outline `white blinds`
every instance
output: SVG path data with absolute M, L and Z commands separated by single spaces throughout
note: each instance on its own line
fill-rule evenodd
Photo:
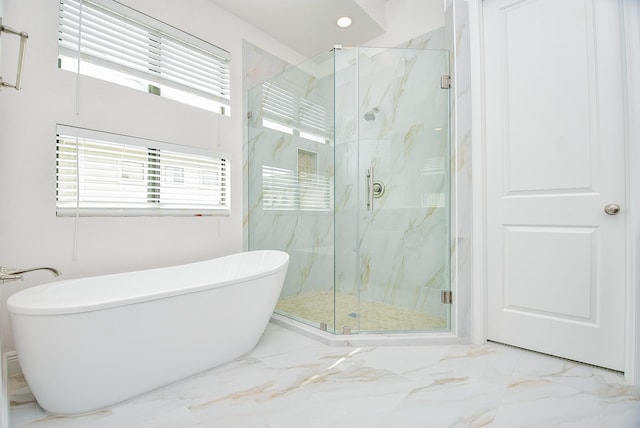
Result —
M 332 209 L 333 191 L 333 182 L 332 178 L 316 174 L 293 171 L 264 165 L 262 171 L 263 187 L 262 191 L 263 199 L 263 209 L 268 210 L 290 210 L 313 211 L 328 211 Z
M 274 122 L 288 126 L 298 131 L 302 134 L 306 133 L 326 139 L 332 139 L 333 129 L 333 118 L 330 113 L 329 109 L 318 103 L 303 97 L 298 96 L 275 80 L 274 82 L 266 82 L 262 85 L 263 91 L 263 100 L 262 104 L 264 116 Z
M 296 210 L 299 206 L 298 187 L 296 174 L 291 170 L 263 165 L 262 170 L 263 187 L 262 191 L 263 199 L 263 208 L 267 210 Z
M 215 101 L 228 107 L 230 98 L 230 82 L 229 63 L 224 51 L 130 9 L 126 8 L 127 16 L 103 6 L 98 2 L 89 0 L 60 0 L 59 41 L 60 54 L 77 59 L 79 51 L 81 60 L 146 80 L 154 82 L 158 85 L 189 93 Z M 157 27 L 167 27 L 180 34 L 179 38 Z M 151 22 L 158 25 L 148 25 L 140 21 Z M 130 15 L 135 15 L 140 20 L 132 19 Z
M 56 169 L 56 190 L 57 212 L 59 216 L 72 215 L 121 215 L 129 216 L 142 215 L 195 215 L 228 214 L 230 206 L 229 193 L 229 160 L 227 159 L 151 147 L 153 142 L 91 131 L 94 137 L 78 136 L 71 127 L 59 128 L 56 149 L 57 156 Z M 127 144 L 113 141 L 127 139 Z

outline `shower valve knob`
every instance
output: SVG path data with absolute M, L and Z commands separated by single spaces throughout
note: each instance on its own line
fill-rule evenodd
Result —
M 375 181 L 373 184 L 372 189 L 374 199 L 375 198 L 379 198 L 383 195 L 385 191 L 385 187 L 383 183 L 379 181 Z

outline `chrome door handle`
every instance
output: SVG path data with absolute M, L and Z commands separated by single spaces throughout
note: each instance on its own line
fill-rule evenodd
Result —
M 617 215 L 620 211 L 621 209 L 619 205 L 615 204 L 609 204 L 604 207 L 604 212 L 609 215 Z
M 367 210 L 371 211 L 373 208 L 374 188 L 373 190 L 374 180 L 374 170 L 373 165 L 371 168 L 367 169 Z

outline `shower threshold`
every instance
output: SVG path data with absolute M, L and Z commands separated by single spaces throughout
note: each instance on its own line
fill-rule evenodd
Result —
M 348 346 L 357 344 L 361 346 L 390 344 L 447 344 L 458 343 L 456 335 L 450 332 L 446 318 L 431 315 L 409 309 L 358 298 L 352 294 L 338 293 L 334 294 L 332 290 L 312 290 L 299 295 L 281 298 L 276 307 L 276 312 L 272 318 L 273 322 L 333 346 Z M 326 326 L 328 331 L 321 330 L 320 325 Z M 334 331 L 346 334 L 333 334 Z
M 457 335 L 451 332 L 437 332 L 439 331 L 427 332 L 421 331 L 417 332 L 369 333 L 371 332 L 347 335 L 329 333 L 282 315 L 274 313 L 271 318 L 272 323 L 290 330 L 329 346 L 342 347 L 390 346 L 403 346 L 412 345 L 417 346 L 440 345 L 452 345 L 461 343 Z

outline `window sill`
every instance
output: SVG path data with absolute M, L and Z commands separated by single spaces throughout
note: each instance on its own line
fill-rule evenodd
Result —
M 142 208 L 136 209 L 126 208 L 108 208 L 82 209 L 78 210 L 75 208 L 57 208 L 56 213 L 57 217 L 153 217 L 226 217 L 230 216 L 230 210 L 227 209 L 213 210 L 177 209 L 162 209 L 152 208 L 146 209 Z

